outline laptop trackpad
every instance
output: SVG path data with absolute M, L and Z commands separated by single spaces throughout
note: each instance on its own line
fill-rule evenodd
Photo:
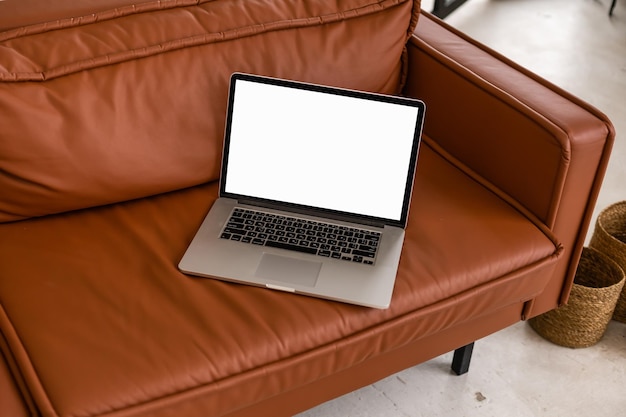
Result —
M 314 287 L 315 286 L 322 263 L 318 262 L 297 259 L 276 255 L 264 253 L 257 268 L 255 275 L 260 278 L 294 284 Z

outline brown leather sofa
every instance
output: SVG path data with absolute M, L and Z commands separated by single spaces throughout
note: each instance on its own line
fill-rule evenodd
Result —
M 612 125 L 600 112 L 422 12 L 417 1 L 371 0 L 296 2 L 285 0 L 147 0 L 135 3 L 128 0 L 9 0 L 0 3 L 0 416 L 110 416 L 287 416 L 474 341 L 566 302 L 614 136 Z M 426 122 L 406 240 L 390 309 L 378 310 L 183 275 L 175 267 L 216 196 L 228 77 L 236 70 L 378 92 L 404 94 L 427 102 Z

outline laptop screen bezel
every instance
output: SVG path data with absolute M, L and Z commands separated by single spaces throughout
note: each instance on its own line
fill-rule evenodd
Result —
M 412 195 L 424 120 L 425 104 L 420 100 L 398 96 L 394 96 L 302 82 L 243 73 L 233 73 L 230 80 L 229 93 L 224 139 L 220 181 L 220 197 L 236 199 L 242 204 L 248 204 L 275 209 L 285 210 L 291 212 L 380 227 L 387 225 L 405 228 L 408 220 L 408 213 Z M 403 199 L 401 211 L 399 219 L 384 218 L 317 207 L 267 199 L 228 192 L 225 190 L 227 177 L 230 142 L 236 84 L 240 80 L 261 83 L 278 86 L 339 95 L 362 99 L 379 101 L 413 107 L 417 108 L 417 116 Z

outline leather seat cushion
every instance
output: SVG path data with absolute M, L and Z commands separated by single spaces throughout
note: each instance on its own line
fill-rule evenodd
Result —
M 30 397 L 46 416 L 129 416 L 176 415 L 181 409 L 216 416 L 335 372 L 481 314 L 529 299 L 541 291 L 559 251 L 558 244 L 518 210 L 438 153 L 426 138 L 420 155 L 406 241 L 390 309 L 379 310 L 184 275 L 175 268 L 217 194 L 216 182 L 139 200 L 0 225 L 0 328 Z

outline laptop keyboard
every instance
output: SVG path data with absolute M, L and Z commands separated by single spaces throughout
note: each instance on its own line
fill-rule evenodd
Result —
M 380 232 L 314 221 L 293 217 L 262 212 L 254 210 L 235 208 L 221 233 L 220 238 L 263 246 L 281 248 L 358 263 L 373 265 L 380 240 Z

